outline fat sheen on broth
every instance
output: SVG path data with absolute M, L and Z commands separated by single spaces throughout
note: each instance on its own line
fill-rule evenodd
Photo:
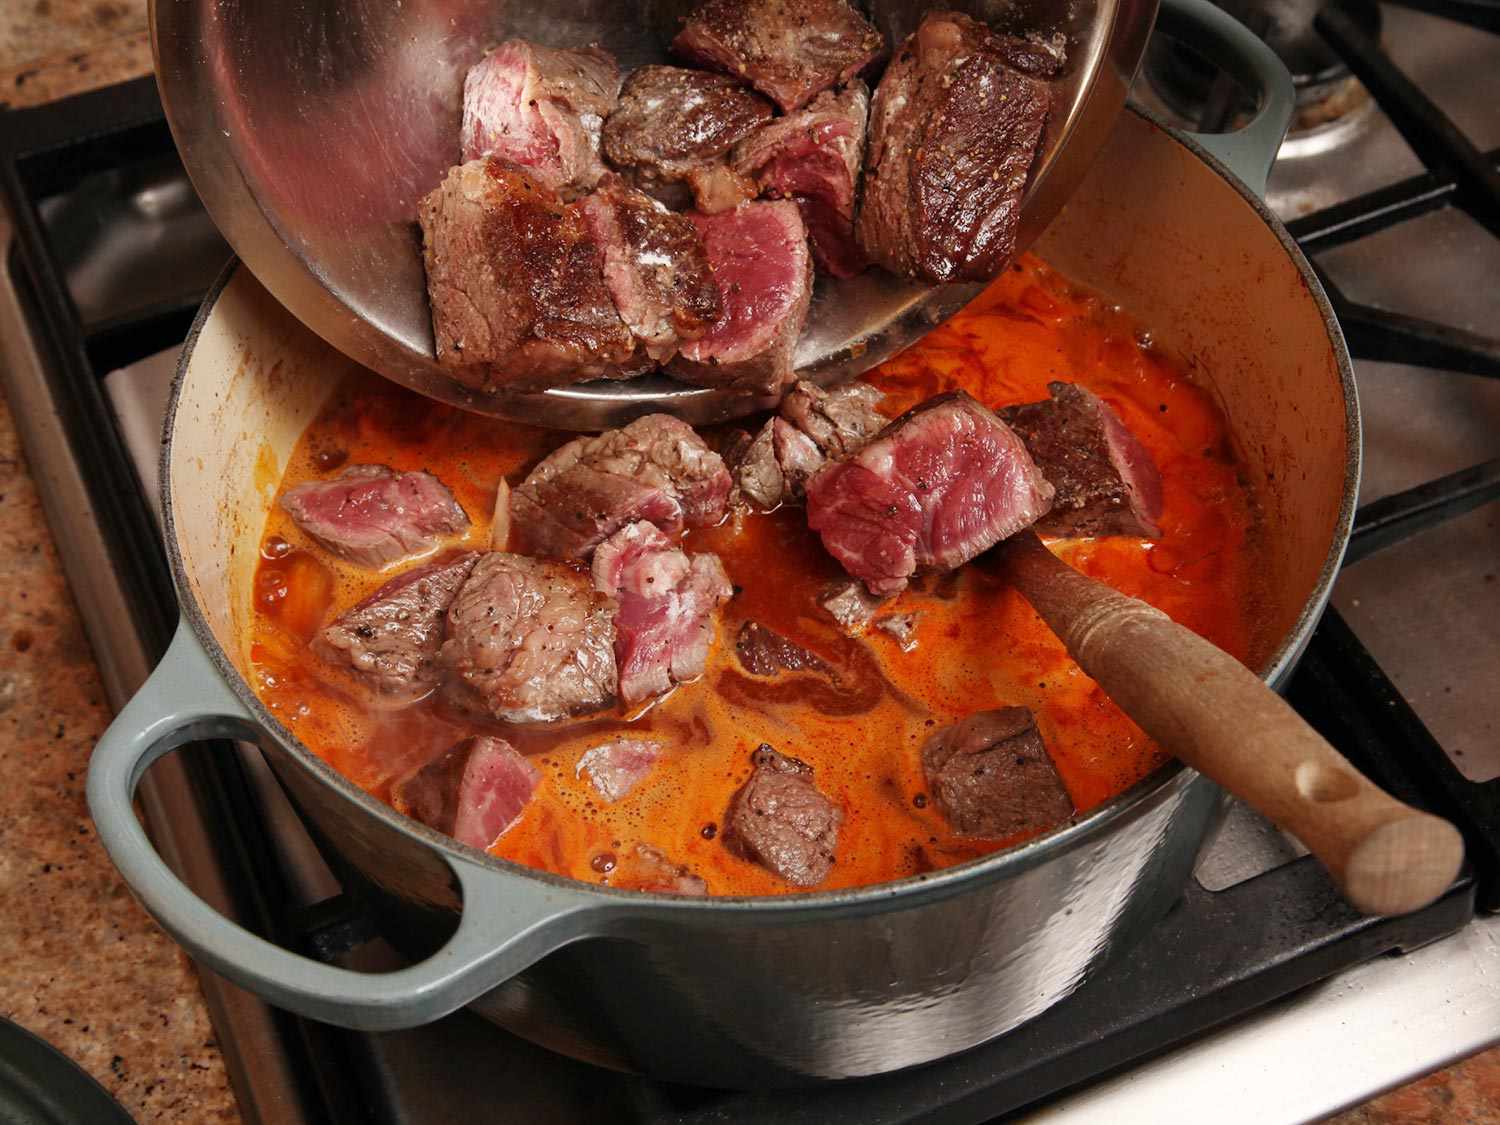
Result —
M 1139 781 L 1166 758 L 1080 671 L 1028 605 L 976 562 L 951 575 L 923 578 L 883 612 L 917 613 L 913 649 L 879 628 L 848 638 L 818 607 L 817 594 L 844 574 L 794 508 L 731 517 L 718 527 L 688 531 L 683 548 L 719 554 L 737 591 L 723 609 L 705 674 L 634 714 L 611 713 L 557 725 L 509 726 L 455 711 L 436 695 L 408 708 L 382 708 L 307 648 L 319 628 L 393 576 L 342 563 L 311 543 L 278 506 L 265 526 L 250 639 L 254 689 L 303 743 L 370 793 L 389 801 L 392 784 L 473 733 L 499 734 L 532 759 L 543 776 L 532 803 L 490 849 L 496 855 L 589 882 L 610 883 L 617 871 L 605 859 L 643 842 L 702 877 L 713 894 L 775 894 L 795 888 L 725 847 L 718 834 L 731 796 L 750 773 L 750 754 L 762 741 L 813 766 L 818 787 L 844 810 L 835 866 L 820 890 L 881 882 L 960 863 L 1018 842 L 956 836 L 926 793 L 919 752 L 931 732 L 976 711 L 1015 704 L 1029 707 L 1076 807 L 1083 813 Z M 1257 561 L 1254 510 L 1227 423 L 1211 396 L 1136 321 L 1027 256 L 1002 275 L 966 311 L 866 377 L 887 394 L 880 410 L 891 417 L 942 391 L 961 388 L 992 408 L 1045 399 L 1049 381 L 1080 382 L 1106 401 L 1155 458 L 1164 480 L 1163 538 L 1083 540 L 1054 544 L 1071 565 L 1157 607 L 1242 660 L 1250 655 Z M 363 462 L 430 471 L 448 485 L 474 524 L 451 548 L 488 549 L 496 489 L 502 477 L 516 486 L 540 457 L 574 436 L 472 415 L 420 398 L 370 375 L 349 379 L 302 436 L 280 489 Z M 661 745 L 665 756 L 638 787 L 617 802 L 606 803 L 576 766 L 586 750 L 624 734 Z M 833 678 L 806 673 L 769 680 L 746 675 L 734 656 L 734 635 L 750 619 L 811 650 L 835 670 Z

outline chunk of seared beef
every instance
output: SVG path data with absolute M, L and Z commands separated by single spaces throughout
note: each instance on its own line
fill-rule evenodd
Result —
M 733 482 L 722 460 L 689 425 L 667 415 L 649 415 L 616 430 L 575 439 L 545 457 L 511 495 L 512 536 L 521 552 L 557 558 L 586 558 L 598 544 L 627 524 L 644 519 L 672 537 L 685 527 L 713 526 L 723 518 Z
M 304 533 L 335 555 L 367 568 L 379 569 L 430 551 L 443 536 L 457 534 L 469 528 L 469 518 L 446 486 L 433 475 L 420 471 L 399 473 L 382 465 L 361 464 L 348 467 L 335 478 L 302 483 L 282 493 L 279 503 Z
M 713 554 L 686 555 L 649 522 L 635 522 L 623 528 L 598 546 L 592 558 L 592 573 L 596 588 L 617 600 L 615 653 L 621 700 L 628 705 L 639 703 L 702 674 L 716 627 L 716 608 L 734 592 L 720 559 Z
M 644 190 L 670 204 L 682 203 L 672 187 L 684 184 L 691 188 L 701 210 L 714 212 L 753 194 L 753 186 L 744 188 L 728 174 L 727 156 L 735 144 L 771 119 L 775 110 L 768 101 L 726 76 L 684 68 L 650 65 L 634 70 L 626 81 L 618 105 L 604 125 L 603 142 L 607 159 Z
M 578 204 L 603 255 L 603 276 L 619 315 L 652 360 L 662 363 L 676 353 L 679 341 L 700 338 L 721 312 L 720 292 L 711 272 L 701 239 L 692 223 L 612 174 L 602 179 L 597 190 Z
M 771 676 L 783 671 L 797 672 L 810 671 L 826 674 L 831 672 L 830 666 L 813 653 L 754 621 L 745 621 L 736 637 L 736 652 L 740 663 L 744 669 L 754 675 Z
M 718 451 L 732 475 L 736 474 L 738 467 L 748 452 L 753 442 L 750 433 L 743 429 L 735 427 L 720 433 L 717 441 Z
M 384 585 L 324 628 L 312 644 L 315 652 L 328 663 L 343 666 L 380 696 L 393 703 L 412 702 L 429 693 L 437 684 L 436 658 L 443 640 L 447 609 L 479 557 L 471 551 L 447 560 L 429 563 L 407 571 Z
M 1038 468 L 1057 491 L 1051 511 L 1037 523 L 1037 531 L 1060 536 L 1159 536 L 1163 500 L 1161 476 L 1150 454 L 1106 403 L 1081 385 L 1052 381 L 1049 400 L 1005 408 L 1000 415 L 1022 439 Z
M 895 273 L 934 282 L 985 281 L 998 275 L 1014 254 L 1020 208 L 1049 107 L 1047 83 L 1011 68 L 1012 45 L 977 21 L 954 11 L 929 13 L 891 62 L 874 95 L 862 202 L 857 223 L 858 242 L 870 259 Z
M 802 110 L 779 119 L 762 128 L 736 146 L 733 156 L 734 169 L 753 180 L 762 194 L 797 200 L 807 227 L 814 255 L 823 271 L 840 278 L 854 275 L 865 263 L 854 236 L 855 205 L 865 141 L 869 107 L 869 89 L 857 80 L 836 94 L 827 90 Z
M 702 235 L 709 262 L 724 301 L 720 315 L 704 337 L 683 346 L 670 366 L 671 373 L 688 382 L 767 395 L 776 394 L 792 379 L 794 354 L 811 302 L 813 273 L 804 224 L 794 202 L 752 202 L 716 215 L 689 215 Z
M 564 207 L 557 195 L 515 167 L 492 157 L 451 169 L 442 184 L 420 202 L 419 216 L 424 238 L 424 259 L 438 361 L 461 383 L 487 391 L 513 387 L 539 387 L 635 373 L 641 368 L 634 337 L 617 311 L 604 278 L 604 258 L 577 207 Z
M 950 571 L 1008 536 L 1032 524 L 1048 510 L 1054 491 L 1037 470 L 1023 443 L 996 415 L 962 391 L 938 395 L 896 419 L 852 457 L 828 464 L 807 486 L 808 521 L 831 554 L 875 594 L 897 594 L 919 568 Z
M 487 849 L 519 818 L 541 780 L 538 770 L 503 739 L 477 735 L 459 743 L 442 756 L 392 787 L 392 803 L 398 811 L 475 848 Z
M 823 609 L 848 633 L 857 633 L 867 625 L 879 609 L 890 599 L 886 597 L 871 595 L 861 582 L 851 580 L 834 583 L 822 592 L 818 600 Z
M 496 551 L 481 556 L 450 605 L 447 618 L 448 633 L 438 660 L 448 679 L 449 694 L 458 705 L 513 723 L 543 722 L 601 710 L 614 702 L 617 680 L 614 653 L 614 600 L 594 590 L 587 573 L 569 564 L 542 561 Z
M 875 409 L 884 396 L 876 387 L 861 381 L 848 382 L 826 390 L 806 381 L 799 381 L 785 396 L 779 408 L 779 413 L 810 438 L 824 455 L 835 458 L 846 457 L 858 451 L 884 427 L 888 420 Z
M 553 49 L 514 38 L 499 45 L 468 71 L 464 86 L 462 126 L 462 161 L 494 155 L 523 169 L 544 186 L 570 198 L 590 189 L 605 171 L 599 152 L 603 122 L 614 108 L 621 87 L 617 61 L 601 48 Z
M 706 882 L 684 865 L 676 864 L 661 852 L 644 844 L 637 844 L 617 859 L 616 865 L 609 878 L 610 885 L 623 889 L 700 898 L 709 893 Z
M 1021 706 L 977 713 L 933 735 L 922 748 L 922 762 L 928 788 L 958 834 L 1002 838 L 1056 827 L 1073 814 L 1074 806 L 1041 739 L 1031 712 Z
M 824 881 L 834 864 L 838 833 L 843 820 L 842 810 L 813 786 L 813 769 L 798 759 L 783 755 L 764 743 L 752 755 L 753 771 L 750 778 L 732 797 L 726 820 L 724 840 L 732 849 L 794 885 L 808 888 Z
M 884 395 L 869 384 L 855 382 L 827 391 L 801 380 L 783 397 L 778 416 L 768 420 L 755 437 L 736 447 L 732 458 L 726 458 L 742 495 L 760 507 L 769 510 L 786 503 L 802 501 L 806 483 L 823 465 L 826 457 L 845 457 L 858 449 L 887 423 L 873 407 Z
M 626 738 L 619 738 L 607 743 L 590 748 L 580 758 L 574 775 L 581 777 L 587 775 L 595 790 L 605 801 L 613 803 L 628 795 L 647 775 L 662 755 L 661 747 L 655 743 Z
M 768 95 L 787 113 L 799 109 L 819 93 L 854 78 L 885 51 L 884 37 L 845 0 L 707 0 L 688 19 L 671 46 L 677 54 L 735 77 Z
M 801 501 L 806 483 L 822 466 L 824 457 L 812 439 L 780 416 L 768 420 L 731 469 L 742 494 L 763 509 L 772 509 L 784 503 Z

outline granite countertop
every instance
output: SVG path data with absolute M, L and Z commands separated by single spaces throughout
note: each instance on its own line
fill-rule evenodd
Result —
M 0 975 L 0 1013 L 47 1039 L 91 1072 L 140 1121 L 235 1122 L 241 1120 L 191 963 L 134 902 L 101 849 L 84 805 L 84 778 L 88 754 L 110 717 L 88 645 L 62 573 L 6 404 L 0 399 L 0 577 L 0 753 L 0 899 L 13 907 L 0 913 L 0 950 L 5 950 L 6 972 Z M 0 5 L 0 105 L 34 105 L 150 72 L 151 62 L 145 0 L 8 0 Z M 1500 1055 L 1498 1048 L 1336 1117 L 1340 1125 L 1458 1122 L 1500 1125 Z
M 83 796 L 88 753 L 111 717 L 87 641 L 67 587 L 7 406 L 0 399 L 0 573 L 7 577 L 0 594 L 0 772 L 0 889 L 0 947 L 7 963 L 0 977 L 0 1013 L 38 1034 L 82 1065 L 141 1122 L 239 1122 L 240 1118 L 191 961 L 146 915 L 125 889 L 94 834 Z M 31 106 L 151 71 L 145 0 L 8 0 L 0 5 L 0 105 Z

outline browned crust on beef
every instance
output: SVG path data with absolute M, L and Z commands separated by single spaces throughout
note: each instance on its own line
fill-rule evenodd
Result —
M 419 216 L 424 236 L 424 255 L 438 361 L 463 383 L 484 390 L 561 385 L 593 378 L 634 374 L 639 368 L 634 337 L 618 315 L 603 279 L 603 258 L 580 213 L 518 169 L 489 158 L 453 168 L 440 186 L 421 201 Z
M 1074 806 L 1043 743 L 1031 711 L 1021 706 L 976 713 L 934 734 L 922 749 L 922 763 L 929 790 L 953 827 L 959 834 L 1000 838 L 1041 831 L 1061 824 L 1073 814 Z
M 752 755 L 754 770 L 749 780 L 733 796 L 726 819 L 724 840 L 730 848 L 798 887 L 812 887 L 826 879 L 834 864 L 839 829 L 843 820 L 843 811 L 813 785 L 813 768 L 796 758 L 780 754 L 770 746 L 762 744 Z
M 877 88 L 872 108 L 863 197 L 856 227 L 859 243 L 871 260 L 898 274 L 940 283 L 990 280 L 1004 268 L 1014 252 L 1020 207 L 1049 106 L 1047 83 L 1010 67 L 1014 46 L 975 20 L 956 12 L 935 12 L 904 43 Z

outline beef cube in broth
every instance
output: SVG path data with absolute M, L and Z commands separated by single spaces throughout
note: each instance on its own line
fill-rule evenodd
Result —
M 1011 67 L 1017 56 L 1016 41 L 994 34 L 983 24 L 957 12 L 928 13 L 916 32 L 902 45 L 877 87 L 872 106 L 863 198 L 857 223 L 859 244 L 872 261 L 895 273 L 932 282 L 986 281 L 998 275 L 1014 255 L 1020 207 L 1050 106 L 1047 83 Z
M 814 384 L 799 380 L 783 398 L 778 415 L 768 420 L 753 440 L 747 437 L 728 461 L 742 495 L 765 510 L 803 501 L 807 481 L 820 470 L 828 457 L 841 458 L 856 452 L 887 423 L 874 407 L 884 394 L 869 384 L 853 382 L 826 391 Z
M 396 704 L 413 702 L 428 694 L 437 684 L 436 658 L 444 637 L 445 618 L 450 604 L 480 555 L 471 552 L 419 566 L 393 579 L 324 628 L 313 643 L 314 650 L 325 662 L 345 668 L 387 702 Z
M 721 433 L 717 443 L 718 451 L 732 475 L 737 476 L 738 469 L 753 442 L 751 435 L 744 429 L 735 427 Z
M 794 199 L 801 210 L 818 266 L 834 277 L 850 277 L 864 269 L 866 262 L 854 236 L 854 219 L 866 134 L 869 107 L 869 89 L 857 80 L 838 93 L 826 91 L 805 108 L 765 126 L 737 145 L 733 155 L 733 169 L 754 181 L 761 194 Z
M 743 622 L 736 636 L 735 650 L 738 666 L 747 676 L 727 671 L 718 681 L 721 692 L 730 698 L 757 702 L 775 711 L 789 697 L 823 716 L 845 718 L 865 714 L 888 699 L 917 712 L 923 708 L 888 679 L 870 646 L 856 639 L 821 639 L 818 654 L 754 621 Z M 786 682 L 785 676 L 797 676 L 796 683 Z
M 595 588 L 619 602 L 615 620 L 615 652 L 620 699 L 631 706 L 702 675 L 715 630 L 717 607 L 734 592 L 720 559 L 713 554 L 686 555 L 650 523 L 638 522 L 626 526 L 600 545 L 593 554 L 592 569 Z
M 918 569 L 952 570 L 1032 523 L 1047 511 L 1054 491 L 1037 470 L 1021 441 L 997 416 L 964 392 L 950 392 L 926 401 L 895 420 L 851 458 L 829 464 L 807 485 L 808 525 L 820 534 L 824 545 L 852 576 L 863 579 L 871 593 L 883 595 L 898 593 Z
M 700 238 L 692 223 L 612 174 L 601 180 L 598 190 L 578 203 L 593 237 L 602 249 L 604 278 L 619 314 L 651 360 L 662 363 L 675 354 L 680 340 L 698 339 L 713 324 L 721 310 L 721 299 Z
M 746 620 L 736 637 L 736 653 L 740 664 L 749 673 L 759 676 L 772 676 L 784 671 L 794 672 L 811 671 L 823 674 L 831 674 L 832 670 L 827 663 L 808 650 L 756 622 Z
M 922 748 L 922 765 L 931 794 L 957 833 L 970 836 L 1007 837 L 1042 831 L 1063 823 L 1073 814 L 1074 806 L 1041 739 L 1031 712 L 1021 706 L 977 713 L 933 735 Z
M 779 415 L 768 420 L 740 454 L 732 469 L 741 494 L 762 509 L 771 510 L 785 503 L 798 502 L 803 498 L 806 483 L 823 465 L 824 457 L 813 440 Z
M 843 820 L 842 810 L 813 786 L 813 768 L 796 758 L 782 755 L 765 743 L 752 753 L 753 775 L 732 797 L 723 836 L 728 847 L 797 887 L 813 887 L 826 879 L 835 861 L 838 833 Z
M 392 786 L 392 802 L 396 810 L 475 848 L 487 849 L 521 816 L 540 780 L 540 772 L 503 739 L 481 736 L 465 739 L 435 761 Z
M 794 352 L 805 322 L 812 297 L 813 269 L 802 218 L 794 202 L 747 203 L 734 210 L 714 215 L 690 214 L 703 239 L 709 262 L 724 301 L 720 316 L 703 337 L 683 345 L 669 370 L 686 382 L 768 395 L 779 394 L 793 376 Z
M 1022 439 L 1040 471 L 1057 490 L 1051 511 L 1036 523 L 1037 531 L 1062 537 L 1119 536 L 1159 537 L 1163 500 L 1161 476 L 1151 455 L 1106 403 L 1081 385 L 1052 381 L 1049 400 L 1002 409 L 1001 416 Z
M 617 680 L 614 652 L 614 600 L 594 590 L 587 573 L 571 565 L 494 551 L 480 557 L 448 609 L 447 636 L 438 658 L 455 704 L 509 723 L 547 722 L 602 710 L 615 702 Z
M 597 47 L 559 50 L 512 38 L 493 49 L 469 71 L 465 79 L 461 133 L 463 162 L 493 155 L 523 169 L 539 183 L 569 199 L 592 188 L 606 170 L 599 155 L 603 122 L 615 107 L 621 80 L 615 58 Z
M 845 458 L 863 448 L 889 421 L 876 408 L 884 393 L 868 383 L 853 381 L 826 390 L 810 382 L 799 380 L 785 396 L 779 408 L 780 414 L 810 438 L 826 457 Z
M 736 77 L 768 95 L 787 113 L 800 109 L 820 92 L 853 79 L 885 51 L 884 37 L 845 0 L 708 0 L 691 15 L 671 46 L 678 55 Z
M 511 496 L 512 538 L 520 552 L 555 558 L 587 558 L 598 544 L 629 523 L 644 519 L 673 537 L 686 527 L 710 527 L 723 519 L 734 483 L 723 461 L 689 425 L 669 415 L 645 416 L 621 428 L 569 441 L 540 462 Z
M 650 362 L 637 355 L 636 340 L 616 309 L 604 276 L 604 257 L 581 212 L 520 169 L 493 157 L 458 166 L 419 204 L 427 282 L 438 361 L 463 384 L 483 390 L 563 385 L 588 379 L 635 374 Z
M 580 757 L 574 776 L 587 775 L 595 790 L 604 801 L 612 803 L 623 799 L 647 776 L 663 755 L 659 744 L 636 739 L 621 738 L 590 748 Z
M 467 515 L 444 484 L 428 472 L 397 472 L 383 465 L 352 465 L 332 479 L 306 482 L 285 491 L 278 502 L 302 531 L 331 553 L 363 567 L 377 570 L 431 551 L 443 537 L 461 533 L 471 525 Z
M 735 144 L 771 120 L 774 110 L 769 101 L 724 75 L 676 67 L 650 65 L 634 70 L 626 81 L 618 106 L 604 125 L 603 148 L 611 164 L 626 174 L 638 187 L 671 206 L 686 205 L 685 188 L 691 190 L 698 208 L 708 213 L 726 209 L 754 195 L 754 185 L 731 173 L 726 159 Z

